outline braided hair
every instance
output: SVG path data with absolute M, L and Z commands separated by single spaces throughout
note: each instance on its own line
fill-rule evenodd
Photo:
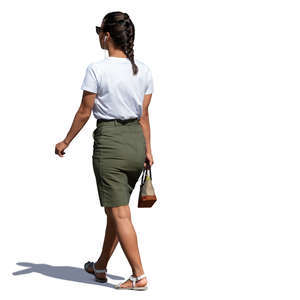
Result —
M 134 51 L 133 47 L 134 45 L 135 31 L 135 27 L 128 14 L 118 11 L 114 11 L 116 12 L 111 12 L 105 15 L 103 19 L 103 32 L 109 32 L 112 39 L 114 45 L 116 49 L 122 50 L 130 61 L 132 65 L 133 72 L 134 76 L 138 72 L 138 68 L 134 60 Z

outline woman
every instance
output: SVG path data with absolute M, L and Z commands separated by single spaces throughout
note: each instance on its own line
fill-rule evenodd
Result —
M 135 27 L 128 15 L 119 11 L 108 13 L 104 18 L 100 27 L 96 27 L 96 31 L 99 36 L 101 48 L 108 50 L 109 56 L 101 60 L 88 65 L 82 85 L 83 95 L 81 104 L 75 116 L 71 127 L 65 139 L 56 145 L 55 153 L 62 157 L 66 148 L 88 120 L 92 110 L 97 122 L 97 126 L 93 133 L 94 144 L 93 149 L 93 168 L 95 175 L 100 202 L 107 216 L 107 223 L 101 256 L 95 263 L 89 261 L 85 263 L 84 267 L 87 272 L 95 275 L 96 279 L 101 282 L 106 282 L 106 267 L 111 256 L 119 241 L 132 270 L 132 274 L 126 281 L 114 286 L 120 289 L 147 289 L 147 279 L 144 273 L 139 252 L 136 233 L 132 223 L 129 205 L 129 198 L 147 161 L 151 167 L 153 163 L 150 141 L 150 128 L 148 110 L 153 90 L 153 83 L 151 70 L 147 65 L 138 60 L 134 59 L 134 46 Z

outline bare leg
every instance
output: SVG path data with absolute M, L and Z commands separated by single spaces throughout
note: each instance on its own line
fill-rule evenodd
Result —
M 107 214 L 107 210 L 105 207 L 105 212 L 107 215 L 107 222 L 104 240 L 101 254 L 97 261 L 95 263 L 95 268 L 98 269 L 102 269 L 107 267 L 108 262 L 116 247 L 118 243 L 118 238 L 116 232 L 114 223 L 112 218 L 111 215 Z M 106 277 L 105 273 L 99 273 L 95 274 L 95 276 L 100 279 L 102 279 L 106 278 Z M 90 271 L 92 272 L 92 267 L 90 267 Z
M 108 215 L 111 215 L 114 222 L 117 235 L 119 241 L 126 257 L 132 269 L 132 273 L 135 277 L 144 274 L 139 251 L 138 246 L 136 233 L 132 223 L 130 209 L 128 205 L 121 206 L 108 208 Z M 136 286 L 144 286 L 148 283 L 146 277 L 136 282 Z M 120 285 L 123 287 L 132 286 L 132 282 L 129 280 Z

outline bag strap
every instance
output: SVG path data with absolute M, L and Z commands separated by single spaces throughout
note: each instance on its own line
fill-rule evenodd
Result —
M 145 166 L 142 172 L 141 185 L 140 183 L 141 187 L 145 182 L 146 176 L 146 169 Z
M 151 166 L 150 165 L 147 160 L 146 165 L 146 172 L 147 174 L 150 173 L 150 179 L 152 180 Z
M 143 170 L 142 173 L 141 185 L 143 185 L 145 182 L 147 174 L 150 173 L 150 179 L 152 180 L 151 166 L 150 165 L 148 162 L 149 161 L 146 161 L 146 165 Z

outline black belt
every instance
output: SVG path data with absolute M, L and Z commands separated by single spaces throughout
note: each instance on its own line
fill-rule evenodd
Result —
M 103 122 L 111 122 L 116 121 L 122 123 L 126 123 L 134 121 L 139 119 L 137 118 L 133 118 L 131 119 L 97 119 L 97 124 Z

